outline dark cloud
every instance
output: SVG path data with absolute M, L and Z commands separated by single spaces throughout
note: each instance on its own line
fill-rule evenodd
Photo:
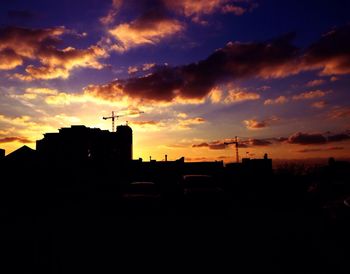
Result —
M 321 134 L 317 133 L 313 134 L 304 133 L 300 132 L 297 132 L 289 137 L 287 141 L 288 143 L 293 144 L 307 145 L 318 144 L 323 144 L 327 142 L 327 138 Z
M 28 143 L 32 143 L 34 142 L 28 139 L 29 138 L 21 137 L 5 137 L 0 139 L 0 143 L 5 143 L 16 142 L 16 141 L 24 144 Z
M 193 144 L 192 147 L 196 148 L 205 147 L 209 147 L 209 144 L 204 142 L 203 143 L 197 144 Z
M 331 147 L 327 148 L 316 148 L 306 149 L 298 150 L 297 152 L 301 153 L 305 153 L 320 152 L 336 150 L 342 150 L 345 148 L 343 147 Z
M 275 144 L 283 143 L 303 145 L 321 145 L 325 144 L 350 140 L 350 135 L 347 133 L 341 133 L 328 136 L 328 137 L 323 134 L 317 133 L 306 133 L 298 132 L 286 138 L 286 137 L 259 139 L 251 138 L 239 140 L 238 143 L 239 148 L 244 148 L 265 146 L 269 146 Z M 226 139 L 222 140 L 218 140 L 210 142 L 205 142 L 197 144 L 193 144 L 192 147 L 195 148 L 207 147 L 210 149 L 225 149 L 230 146 L 234 146 L 235 139 Z M 318 148 L 311 148 L 313 149 L 306 148 L 308 149 L 303 149 L 297 152 L 309 152 L 322 151 Z M 338 150 L 344 148 L 336 147 L 329 147 L 325 149 L 323 147 L 322 150 Z
M 264 139 L 250 139 L 248 142 L 249 146 L 268 146 L 272 144 L 272 142 L 268 140 Z
M 118 86 L 118 90 L 122 90 L 124 95 L 156 101 L 170 101 L 177 97 L 194 99 L 203 98 L 216 86 L 237 80 L 254 77 L 263 78 L 279 78 L 297 74 L 303 71 L 320 70 L 323 75 L 343 74 L 350 73 L 350 25 L 334 29 L 325 35 L 321 39 L 304 50 L 297 49 L 292 42 L 295 34 L 287 34 L 269 41 L 244 43 L 238 42 L 231 42 L 222 48 L 218 49 L 207 58 L 198 62 L 176 67 L 166 66 L 155 67 L 153 72 L 143 77 L 133 77 L 112 82 L 109 86 Z M 94 93 L 96 96 L 107 97 L 115 97 L 104 93 L 112 93 L 117 89 L 113 88 L 109 90 L 104 88 Z M 302 94 L 308 98 L 325 95 L 322 92 Z M 138 24 L 134 22 L 133 28 L 142 29 L 149 24 Z M 97 91 L 100 86 L 94 86 Z
M 320 40 L 313 44 L 308 48 L 304 57 L 303 63 L 306 67 L 315 68 L 321 68 L 321 75 L 346 74 L 350 74 L 350 24 L 341 27 L 335 28 L 324 35 L 322 37 Z
M 231 146 L 235 146 L 235 139 L 226 139 L 224 140 L 218 140 L 210 142 L 205 142 L 197 144 L 193 144 L 192 147 L 195 148 L 207 147 L 212 150 L 222 150 L 230 147 Z M 260 146 L 267 146 L 272 144 L 272 142 L 268 140 L 264 139 L 250 139 L 246 140 L 238 141 L 238 147 L 240 148 L 244 148 Z
M 170 101 L 177 97 L 188 98 L 192 99 L 205 97 L 212 89 L 215 85 L 237 79 L 257 76 L 266 78 L 273 77 L 278 77 L 283 74 L 284 69 L 296 56 L 297 50 L 291 43 L 292 39 L 295 35 L 289 34 L 270 41 L 258 43 L 238 43 L 240 42 L 229 43 L 223 48 L 219 49 L 204 60 L 186 65 L 177 67 L 165 66 L 159 66 L 154 69 L 154 72 L 143 77 L 132 77 L 127 79 L 114 81 L 110 85 L 110 89 L 105 88 L 98 90 L 98 86 L 94 86 L 95 90 L 95 95 L 103 97 L 114 97 L 106 93 L 114 93 L 117 85 L 118 90 L 122 90 L 124 94 L 129 96 L 151 100 L 164 101 Z
M 330 142 L 339 142 L 347 140 L 350 140 L 350 135 L 346 134 L 342 134 L 344 133 L 340 134 L 339 134 L 328 136 L 327 141 Z
M 64 27 L 58 27 L 42 29 L 35 29 L 16 27 L 5 27 L 0 29 L 0 55 L 2 59 L 0 66 L 0 70 L 9 70 L 21 65 L 26 61 L 37 61 L 41 66 L 28 65 L 25 69 L 26 74 L 16 74 L 10 75 L 10 78 L 16 78 L 25 81 L 30 81 L 36 79 L 68 78 L 72 69 L 79 67 L 88 67 L 98 69 L 103 68 L 103 65 L 99 63 L 98 59 L 108 56 L 105 50 L 97 46 L 91 46 L 86 49 L 76 49 L 72 47 L 68 47 L 63 49 L 56 48 L 61 41 L 61 36 L 65 34 L 72 34 L 77 35 L 76 32 L 68 30 Z

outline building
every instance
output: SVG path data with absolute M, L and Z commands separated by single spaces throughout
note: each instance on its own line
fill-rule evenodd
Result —
M 36 142 L 36 147 L 39 157 L 44 160 L 50 160 L 72 162 L 80 162 L 88 160 L 101 161 L 110 161 L 123 162 L 132 160 L 132 129 L 126 125 L 119 125 L 116 132 L 111 132 L 97 128 L 91 128 L 79 125 L 68 128 L 61 128 L 58 133 L 48 133 L 44 134 L 44 138 Z
M 32 163 L 36 158 L 36 151 L 25 145 L 23 145 L 23 146 L 9 154 L 4 158 L 8 161 L 18 161 Z
M 0 149 L 0 159 L 3 159 L 5 156 L 5 150 L 4 149 Z

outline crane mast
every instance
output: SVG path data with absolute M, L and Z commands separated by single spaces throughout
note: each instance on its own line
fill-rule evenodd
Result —
M 111 119 L 112 121 L 112 132 L 115 132 L 115 120 L 116 120 L 120 117 L 133 115 L 138 114 L 144 113 L 143 111 L 135 112 L 134 112 L 130 114 L 115 114 L 115 113 L 113 110 L 111 116 L 103 117 L 104 120 Z
M 238 140 L 237 136 L 235 136 L 235 140 L 230 142 L 225 142 L 224 144 L 226 145 L 235 144 L 235 150 L 236 158 L 236 162 L 239 163 L 239 157 L 238 146 L 239 142 L 238 144 Z

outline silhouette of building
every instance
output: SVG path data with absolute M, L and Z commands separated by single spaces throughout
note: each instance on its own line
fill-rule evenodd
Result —
M 4 149 L 0 149 L 0 159 L 3 159 L 5 156 L 5 150 Z
M 19 161 L 31 163 L 36 157 L 36 151 L 33 149 L 32 149 L 25 145 L 23 145 L 23 146 L 9 154 L 5 157 L 6 160 L 15 161 Z
M 233 171 L 239 173 L 245 173 L 253 175 L 270 174 L 272 173 L 272 159 L 268 158 L 269 157 L 266 153 L 262 159 L 260 159 L 242 158 L 242 162 L 240 163 L 232 163 L 226 164 L 226 168 L 231 171 Z
M 76 125 L 69 128 L 61 128 L 58 133 L 48 133 L 44 134 L 44 138 L 36 142 L 36 148 L 40 158 L 44 160 L 53 160 L 71 162 L 80 162 L 89 160 L 100 161 L 110 161 L 123 162 L 132 160 L 132 129 L 126 125 L 122 125 L 118 126 L 116 132 L 111 132 L 97 128 L 91 128 L 81 125 Z

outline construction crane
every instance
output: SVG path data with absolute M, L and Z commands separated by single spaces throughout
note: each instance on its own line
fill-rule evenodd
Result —
M 115 132 L 115 120 L 116 120 L 120 117 L 133 115 L 138 114 L 144 113 L 143 111 L 133 112 L 129 114 L 115 114 L 113 110 L 112 112 L 112 115 L 107 117 L 103 117 L 104 120 L 111 119 L 112 121 L 112 132 Z
M 225 142 L 224 144 L 226 145 L 235 144 L 236 160 L 237 163 L 239 163 L 239 159 L 238 146 L 239 144 L 237 136 L 235 136 L 235 140 L 230 142 Z

